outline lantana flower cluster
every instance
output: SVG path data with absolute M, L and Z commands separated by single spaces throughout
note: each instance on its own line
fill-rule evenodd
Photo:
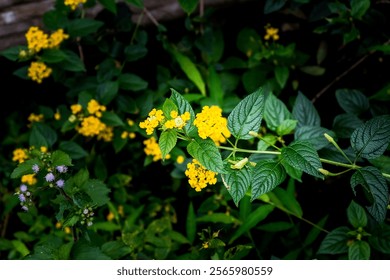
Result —
M 220 143 L 225 143 L 227 138 L 230 138 L 231 134 L 227 127 L 227 119 L 222 116 L 222 109 L 217 106 L 204 106 L 201 112 L 197 114 L 193 124 L 198 128 L 198 132 L 199 136 L 203 139 L 210 138 L 217 144 L 215 145 L 220 145 Z
M 231 133 L 228 129 L 227 124 L 227 119 L 222 116 L 222 109 L 217 106 L 204 106 L 201 112 L 196 115 L 193 125 L 197 127 L 198 134 L 200 138 L 204 139 L 211 138 L 217 146 L 226 142 L 231 135 Z M 154 108 L 148 115 L 147 119 L 139 123 L 140 128 L 145 129 L 147 135 L 152 135 L 157 127 L 164 131 L 170 129 L 175 129 L 179 132 L 186 126 L 191 117 L 190 113 L 186 112 L 180 115 L 177 111 L 173 110 L 170 112 L 169 116 L 164 115 L 164 111 Z M 189 164 L 188 162 L 185 174 L 191 187 L 198 191 L 200 191 L 208 185 L 215 184 L 217 181 L 216 177 L 217 173 L 207 169 L 200 164 L 195 158 Z M 161 150 L 155 137 L 152 137 L 144 141 L 145 146 L 144 150 L 146 154 L 153 156 L 153 162 L 162 159 Z M 184 162 L 184 157 L 177 160 L 179 164 Z
M 78 121 L 78 125 L 76 127 L 76 131 L 82 135 L 86 137 L 97 137 L 98 140 L 102 140 L 106 142 L 112 141 L 113 137 L 113 127 L 107 125 L 101 121 L 102 113 L 106 111 L 106 107 L 94 99 L 92 99 L 88 102 L 86 110 L 84 110 L 81 104 L 75 104 L 71 105 L 71 110 L 72 114 L 69 118 L 69 121 L 72 122 Z
M 88 1 L 86 0 L 65 0 L 64 3 L 65 5 L 70 7 L 72 11 L 73 10 L 77 10 L 76 9 L 79 5 L 84 4 Z
M 195 159 L 194 158 L 191 162 L 187 164 L 187 168 L 184 174 L 188 177 L 188 181 L 191 187 L 195 189 L 195 191 L 199 192 L 200 191 L 208 185 L 212 185 L 216 184 L 217 181 L 216 176 L 218 174 L 210 170 L 208 170 L 204 167 Z
M 65 33 L 63 29 L 59 29 L 49 35 L 47 34 L 37 26 L 31 26 L 25 35 L 27 41 L 27 45 L 28 51 L 22 50 L 19 54 L 20 59 L 24 59 L 39 53 L 41 50 L 58 48 L 62 42 L 64 40 L 69 38 L 69 35 Z M 28 70 L 28 76 L 34 81 L 38 83 L 42 83 L 42 80 L 50 76 L 53 70 L 43 62 L 38 60 L 39 61 L 32 61 Z

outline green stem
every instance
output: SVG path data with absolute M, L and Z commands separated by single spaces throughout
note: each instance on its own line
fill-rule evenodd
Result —
M 253 153 L 262 154 L 268 154 L 279 155 L 282 153 L 278 151 L 264 151 L 252 150 L 244 149 L 233 147 L 218 146 L 218 148 L 226 150 L 229 150 L 235 152 Z

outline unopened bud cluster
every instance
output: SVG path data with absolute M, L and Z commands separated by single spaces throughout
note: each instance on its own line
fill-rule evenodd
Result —
M 79 214 L 81 218 L 80 224 L 88 226 L 88 227 L 93 225 L 94 214 L 93 209 L 91 206 L 88 206 L 83 209 L 79 210 Z

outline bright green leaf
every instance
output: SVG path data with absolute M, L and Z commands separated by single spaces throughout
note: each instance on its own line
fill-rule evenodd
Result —
M 352 17 L 359 19 L 361 19 L 365 14 L 370 7 L 370 0 L 352 0 L 350 1 L 351 7 L 351 13 Z
M 280 136 L 282 136 L 287 135 L 293 132 L 296 127 L 298 121 L 297 120 L 285 119 L 287 120 L 283 120 L 276 129 L 276 133 Z
M 179 112 L 180 115 L 186 113 L 184 112 L 189 112 L 190 114 L 190 119 L 184 128 L 187 134 L 190 132 L 193 127 L 193 125 L 192 124 L 195 118 L 195 114 L 189 102 L 179 93 L 175 90 L 171 88 L 171 95 L 170 99 L 175 102 L 178 108 Z
M 300 70 L 305 73 L 314 76 L 320 76 L 324 74 L 326 70 L 322 67 L 314 65 L 315 66 L 306 66 L 300 67 Z
M 196 216 L 192 202 L 190 202 L 187 215 L 186 224 L 186 231 L 187 237 L 188 239 L 191 244 L 194 242 L 196 235 L 196 230 L 197 226 L 196 221 Z
M 41 165 L 40 161 L 37 159 L 29 159 L 19 164 L 12 172 L 10 177 L 13 179 L 19 178 L 23 176 L 23 175 L 32 174 L 33 174 L 32 166 L 36 164 L 39 166 Z
M 51 160 L 52 158 L 52 164 L 55 166 L 65 165 L 66 166 L 72 166 L 72 160 L 69 155 L 64 152 L 60 150 L 57 150 L 53 152 L 52 155 Z
M 171 150 L 175 147 L 177 140 L 177 133 L 176 131 L 172 129 L 169 129 L 162 132 L 158 142 L 162 155 L 162 159 L 165 159 L 166 155 L 168 155 Z
M 125 125 L 121 118 L 114 112 L 112 111 L 104 111 L 103 113 L 102 111 L 101 121 L 106 124 L 113 127 L 122 126 L 124 126 Z
M 196 85 L 202 95 L 206 96 L 206 87 L 202 77 L 201 74 L 196 66 L 191 60 L 191 59 L 184 55 L 176 51 L 173 51 L 172 53 L 174 57 L 179 64 L 180 67 L 189 79 L 190 80 Z
M 198 160 L 205 168 L 218 173 L 227 173 L 224 169 L 222 158 L 220 153 L 218 149 L 213 140 L 209 139 L 202 139 L 198 138 L 194 139 L 188 144 L 187 149 L 188 153 L 194 158 Z
M 170 115 L 172 111 L 174 111 L 178 112 L 178 108 L 174 102 L 170 99 L 166 99 L 162 107 L 162 110 L 166 118 L 171 119 L 171 117 Z

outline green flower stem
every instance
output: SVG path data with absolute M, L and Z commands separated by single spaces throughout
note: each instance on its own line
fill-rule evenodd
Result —
M 331 136 L 326 133 L 324 133 L 325 138 L 338 150 L 347 161 L 351 164 L 353 164 L 352 162 L 344 152 L 334 140 Z
M 279 155 L 282 153 L 279 151 L 263 151 L 253 150 L 243 149 L 235 147 L 232 147 L 218 146 L 219 149 L 221 149 L 233 151 L 233 153 L 238 152 L 248 153 L 259 154 L 266 154 Z M 358 169 L 363 167 L 353 164 L 347 164 L 330 160 L 321 158 L 320 159 L 321 162 L 336 166 L 343 167 L 347 168 L 349 170 L 345 171 L 346 172 L 352 170 Z M 386 178 L 390 178 L 390 174 L 384 173 L 381 174 Z M 340 174 L 345 173 L 343 172 L 335 174 Z
M 282 153 L 278 151 L 264 151 L 252 150 L 244 149 L 233 147 L 218 146 L 218 148 L 226 150 L 229 150 L 235 152 L 251 153 L 264 154 L 268 154 L 279 155 Z

